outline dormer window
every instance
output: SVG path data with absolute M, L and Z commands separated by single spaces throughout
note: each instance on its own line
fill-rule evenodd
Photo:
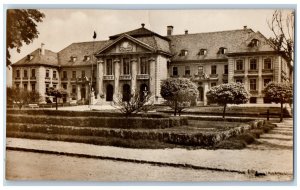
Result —
M 27 60 L 32 60 L 33 59 L 33 55 L 27 55 Z
M 180 54 L 178 55 L 181 56 L 186 56 L 188 52 L 188 50 L 181 50 Z
M 207 49 L 200 49 L 199 54 L 200 55 L 206 55 L 207 53 Z
M 258 47 L 259 45 L 259 40 L 257 39 L 252 39 L 249 45 L 251 47 Z
M 74 62 L 77 60 L 77 57 L 73 56 L 71 56 L 71 61 Z
M 227 50 L 228 49 L 224 47 L 220 47 L 219 50 L 219 54 L 226 54 Z
M 84 56 L 84 61 L 89 61 L 90 60 L 90 56 Z

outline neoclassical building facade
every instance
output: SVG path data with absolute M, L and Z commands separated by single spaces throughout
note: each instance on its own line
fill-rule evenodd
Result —
M 68 92 L 62 101 L 67 102 L 74 100 L 87 103 L 91 94 L 92 104 L 110 102 L 119 97 L 126 99 L 128 95 L 134 92 L 141 93 L 151 93 L 154 102 L 160 104 L 163 100 L 160 94 L 161 81 L 170 77 L 188 77 L 198 85 L 199 94 L 198 105 L 207 105 L 205 93 L 212 87 L 223 83 L 236 82 L 244 83 L 246 88 L 251 94 L 250 103 L 268 103 L 262 91 L 265 85 L 272 80 L 277 82 L 286 81 L 292 82 L 293 66 L 287 62 L 283 55 L 277 52 L 269 41 L 260 33 L 246 27 L 239 30 L 189 34 L 187 30 L 182 35 L 173 35 L 174 26 L 167 26 L 167 36 L 162 36 L 147 29 L 143 23 L 140 28 L 112 36 L 108 40 L 73 43 L 57 53 L 45 49 L 43 44 L 38 49 L 12 65 L 13 69 L 13 86 L 39 92 L 44 96 L 45 102 L 48 98 L 46 92 L 49 87 L 63 88 Z

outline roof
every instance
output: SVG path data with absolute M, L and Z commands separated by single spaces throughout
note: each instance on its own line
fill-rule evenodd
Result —
M 45 50 L 45 55 L 40 55 L 40 48 L 29 54 L 34 56 L 30 61 L 27 56 L 22 59 L 13 65 L 23 65 L 38 64 L 56 66 L 80 66 L 91 65 L 93 60 L 92 57 L 96 52 L 100 52 L 112 46 L 120 40 L 125 37 L 130 40 L 145 47 L 152 49 L 156 52 L 163 53 L 172 56 L 172 61 L 181 61 L 218 60 L 227 59 L 226 55 L 230 55 L 248 53 L 271 52 L 275 52 L 275 50 L 268 40 L 259 32 L 255 32 L 250 29 L 234 30 L 214 32 L 190 34 L 163 36 L 160 35 L 147 29 L 142 24 L 142 27 L 135 30 L 130 31 L 112 36 L 110 36 L 110 40 L 100 41 L 94 41 L 73 43 L 68 46 L 57 53 L 55 53 L 49 50 Z M 251 47 L 249 45 L 253 39 L 259 39 L 259 47 Z M 206 55 L 199 55 L 200 49 L 206 49 L 207 51 Z M 220 54 L 219 52 L 222 47 L 227 49 L 226 54 Z M 187 50 L 187 56 L 180 56 L 181 50 Z M 85 60 L 84 56 L 90 56 L 91 60 Z M 71 57 L 76 57 L 76 61 L 71 61 Z
M 16 66 L 40 65 L 54 66 L 58 66 L 58 64 L 57 53 L 53 52 L 49 50 L 45 49 L 45 51 L 44 55 L 41 55 L 41 49 L 39 48 L 32 52 L 33 53 L 27 54 L 33 56 L 33 58 L 29 60 L 27 56 L 23 57 L 23 58 L 12 65 L 12 66 Z
M 133 30 L 118 34 L 114 35 L 109 37 L 110 40 L 113 40 L 118 38 L 124 34 L 126 34 L 135 38 L 141 37 L 145 37 L 154 36 L 158 37 L 167 41 L 168 41 L 170 40 L 166 37 L 160 35 L 148 29 L 143 26 L 142 27 L 137 29 Z
M 259 32 L 255 33 L 252 29 L 243 29 L 241 30 L 234 30 L 214 32 L 203 33 L 189 34 L 177 35 L 167 36 L 170 40 L 170 49 L 173 55 L 175 56 L 171 59 L 174 61 L 195 60 L 222 59 L 227 58 L 225 55 L 218 53 L 220 48 L 227 48 L 227 53 L 238 52 L 249 52 L 270 51 L 274 51 L 274 50 L 265 37 Z M 260 45 L 257 47 L 250 47 L 249 44 L 253 38 L 260 40 Z M 179 56 L 181 50 L 187 50 L 188 52 L 186 56 Z M 200 49 L 206 49 L 207 51 L 206 55 L 199 55 Z
M 96 41 L 73 43 L 65 48 L 59 52 L 58 51 L 58 56 L 59 64 L 63 66 L 81 66 L 88 65 L 92 64 L 92 60 L 91 58 L 88 62 L 84 60 L 84 56 L 88 56 L 92 57 L 93 54 L 113 42 L 111 41 L 113 40 L 109 40 L 105 41 Z M 71 61 L 71 57 L 77 57 L 76 61 Z

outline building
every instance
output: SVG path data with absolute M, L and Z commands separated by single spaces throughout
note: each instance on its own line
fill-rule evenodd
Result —
M 160 94 L 160 87 L 161 81 L 170 77 L 187 77 L 197 83 L 199 91 L 198 103 L 205 106 L 207 102 L 205 94 L 212 87 L 223 83 L 236 82 L 244 83 L 251 94 L 250 103 L 269 103 L 264 99 L 263 88 L 270 81 L 292 81 L 292 65 L 280 54 L 275 50 L 270 42 L 259 32 L 255 32 L 245 26 L 243 29 L 226 31 L 190 34 L 186 31 L 181 35 L 173 35 L 173 26 L 167 26 L 167 36 L 162 36 L 145 28 L 144 24 L 139 28 L 134 30 L 111 36 L 105 41 L 73 43 L 57 53 L 45 49 L 44 44 L 38 49 L 12 65 L 13 69 L 13 86 L 39 91 L 47 99 L 45 93 L 49 87 L 62 88 L 66 89 L 68 94 L 62 101 L 67 102 L 74 100 L 87 102 L 91 93 L 93 103 L 109 102 L 120 95 L 124 98 L 134 91 L 139 92 L 150 92 L 155 102 L 159 103 L 163 100 Z

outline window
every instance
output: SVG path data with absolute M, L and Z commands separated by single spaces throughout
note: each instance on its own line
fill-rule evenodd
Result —
M 63 89 L 67 90 L 67 84 L 64 84 L 62 85 Z
M 45 90 L 47 94 L 49 88 L 49 84 L 47 82 L 46 84 L 46 89 Z
M 212 82 L 211 84 L 211 88 L 212 87 L 216 86 L 216 82 Z
M 244 70 L 243 64 L 244 66 L 243 60 L 236 60 L 236 70 L 240 70 L 238 71 Z
M 16 88 L 20 88 L 20 84 L 18 83 L 15 84 Z
M 148 66 L 147 61 L 145 57 L 141 57 L 143 58 L 140 58 L 140 74 L 149 74 L 148 70 Z
M 96 76 L 96 70 L 93 70 L 92 73 L 92 77 L 95 78 Z
M 36 77 L 35 73 L 35 69 L 32 69 L 31 72 L 31 77 L 34 78 Z
M 53 71 L 53 78 L 56 78 L 56 71 Z
M 112 75 L 113 73 L 112 69 L 113 71 L 112 59 L 107 59 L 106 62 L 106 75 Z
M 71 61 L 74 62 L 77 60 L 77 57 L 73 56 L 71 56 Z
M 50 72 L 47 68 L 46 73 L 46 78 L 49 78 L 49 72 Z
M 219 54 L 225 54 L 227 50 L 227 48 L 222 47 L 220 48 L 219 49 Z
M 22 84 L 24 85 L 24 90 L 27 90 L 28 86 L 28 84 L 26 83 Z
M 190 66 L 185 66 L 185 74 L 186 76 L 190 76 Z
M 85 70 L 82 70 L 81 74 L 81 78 L 84 78 L 85 76 Z
M 271 79 L 264 79 L 264 87 L 267 86 L 268 83 L 272 81 Z
M 228 80 L 223 80 L 224 85 L 225 84 L 228 83 Z
M 75 94 L 76 92 L 76 85 L 72 85 L 72 93 Z
M 243 83 L 243 79 L 236 79 L 236 83 Z
M 82 61 L 89 61 L 90 60 L 90 56 L 84 56 L 84 60 Z
M 53 88 L 56 89 L 57 87 L 57 85 L 55 84 L 53 84 Z
M 259 44 L 259 40 L 257 39 L 252 39 L 250 44 L 248 45 L 252 47 L 257 47 Z
M 187 50 L 181 50 L 180 54 L 178 55 L 181 56 L 186 56 L 188 52 Z
M 27 70 L 24 70 L 24 76 L 22 77 L 27 78 L 28 77 L 27 72 Z
M 199 55 L 206 55 L 207 54 L 207 50 L 205 49 L 200 49 Z
M 250 90 L 256 91 L 257 90 L 256 85 L 257 87 L 256 82 L 258 80 L 255 79 L 250 79 Z
M 250 97 L 250 103 L 257 103 L 257 98 L 255 97 Z
M 20 78 L 20 70 L 16 70 L 16 74 L 17 76 L 15 77 Z
M 224 74 L 228 74 L 228 65 L 224 65 Z
M 198 75 L 202 75 L 203 73 L 203 66 L 198 66 Z
M 272 62 L 271 58 L 268 58 L 264 59 L 264 68 L 265 70 L 269 70 L 272 69 Z
M 216 67 L 216 65 L 212 65 L 211 68 L 211 74 L 216 74 L 217 65 Z
M 173 67 L 173 76 L 178 76 L 178 67 Z
M 31 86 L 31 90 L 33 91 L 37 90 L 35 88 L 35 83 L 32 83 Z
M 76 77 L 76 71 L 72 71 L 72 78 L 75 79 Z
M 250 70 L 257 70 L 257 59 L 250 59 Z
M 130 73 L 130 62 L 128 58 L 124 58 L 123 61 L 123 74 L 125 75 L 129 75 Z
M 63 79 L 67 79 L 68 78 L 67 75 L 67 71 L 63 71 Z

